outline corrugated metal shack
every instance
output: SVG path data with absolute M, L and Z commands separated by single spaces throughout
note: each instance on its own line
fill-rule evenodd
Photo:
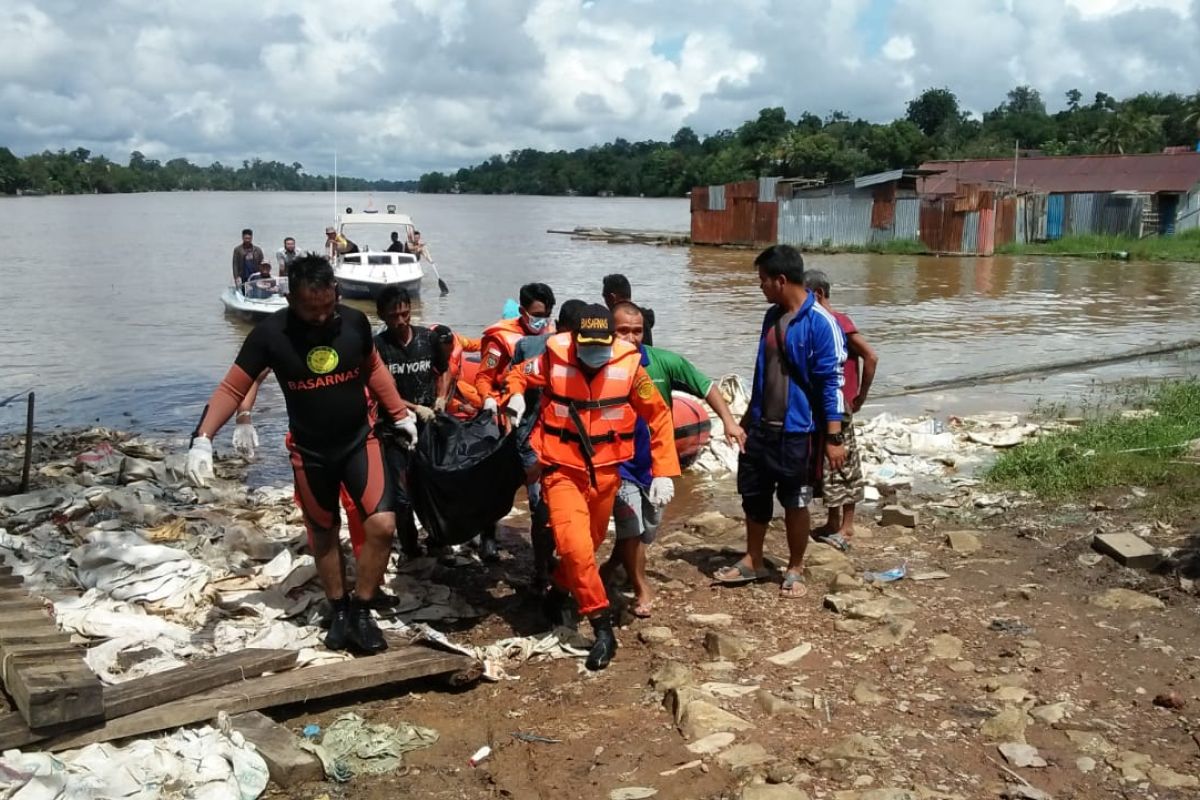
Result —
M 842 183 L 809 187 L 785 180 L 779 182 L 778 217 L 778 242 L 803 247 L 850 247 L 897 240 L 917 240 L 921 201 L 917 195 L 917 182 L 922 173 L 914 170 L 896 170 L 865 176 Z
M 769 245 L 776 241 L 778 221 L 776 195 L 779 178 L 767 177 L 727 184 L 693 188 L 691 195 L 691 238 L 694 243 L 707 244 Z

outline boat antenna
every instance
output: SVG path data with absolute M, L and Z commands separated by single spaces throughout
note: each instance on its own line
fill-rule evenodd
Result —
M 336 146 L 335 145 L 334 154 L 334 163 L 333 186 L 334 198 L 333 196 L 334 210 L 334 222 L 336 223 L 338 216 L 338 155 Z

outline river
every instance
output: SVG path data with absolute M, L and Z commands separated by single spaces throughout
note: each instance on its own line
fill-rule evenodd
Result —
M 287 235 L 296 236 L 301 249 L 319 247 L 335 206 L 331 194 L 171 193 L 0 199 L 0 277 L 6 313 L 0 333 L 0 400 L 31 388 L 38 393 L 38 425 L 95 424 L 181 434 L 191 429 L 214 385 L 226 370 L 249 326 L 225 316 L 218 296 L 230 278 L 230 253 L 247 226 L 269 257 Z M 878 392 L 960 376 L 1107 354 L 1200 336 L 1200 288 L 1194 264 L 1096 262 L 1038 257 L 944 258 L 814 254 L 807 263 L 830 274 L 835 306 L 849 312 L 882 356 Z M 580 242 L 546 231 L 588 225 L 687 230 L 689 209 L 685 200 L 342 194 L 338 204 L 356 209 L 393 203 L 414 217 L 452 291 L 440 298 L 431 275 L 414 317 L 425 322 L 442 322 L 475 334 L 498 316 L 506 297 L 515 297 L 521 282 L 549 282 L 559 298 L 598 299 L 602 275 L 614 271 L 629 275 L 637 301 L 656 310 L 655 343 L 684 353 L 710 374 L 750 373 L 763 305 L 749 251 Z M 1016 381 L 881 400 L 867 411 L 956 413 L 1025 408 L 1039 399 L 1074 402 L 1095 381 L 1196 372 L 1197 356 L 1193 353 Z M 264 435 L 279 434 L 284 423 L 279 393 L 272 387 L 261 400 Z M 0 409 L 0 431 L 18 428 L 25 416 L 15 403 Z

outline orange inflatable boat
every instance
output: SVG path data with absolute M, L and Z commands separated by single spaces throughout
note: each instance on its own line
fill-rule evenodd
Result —
M 687 467 L 696 459 L 711 437 L 711 421 L 702 402 L 694 397 L 673 391 L 673 407 L 674 429 L 677 452 L 682 466 Z M 464 354 L 462 379 L 472 382 L 479 365 L 479 353 L 467 353 Z

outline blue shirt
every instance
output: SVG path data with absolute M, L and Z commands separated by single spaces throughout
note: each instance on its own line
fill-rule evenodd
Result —
M 846 351 L 845 339 L 835 318 L 816 302 L 813 294 L 809 293 L 784 333 L 784 352 L 791 367 L 788 373 L 787 411 L 783 423 L 783 431 L 791 433 L 810 433 L 816 430 L 819 423 L 842 420 L 845 410 L 841 389 Z M 762 418 L 764 398 L 764 364 L 768 337 L 775 337 L 775 324 L 785 312 L 781 306 L 773 306 L 765 313 L 760 336 L 748 418 L 749 424 L 757 424 Z

